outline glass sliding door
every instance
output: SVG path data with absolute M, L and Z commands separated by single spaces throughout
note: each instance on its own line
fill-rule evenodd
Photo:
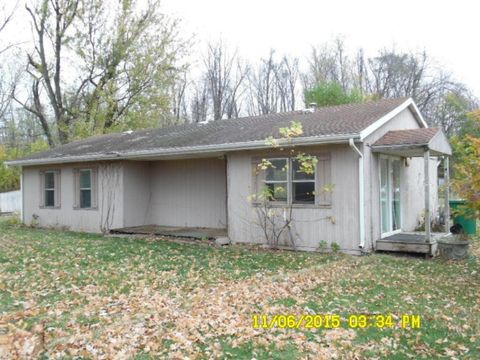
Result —
M 401 212 L 401 208 L 400 204 L 401 200 L 400 171 L 400 160 L 394 158 L 391 162 L 392 187 L 391 192 L 392 190 L 392 231 L 401 229 L 401 217 L 400 219 Z
M 384 235 L 401 229 L 401 163 L 399 159 L 391 158 L 380 158 L 380 195 L 381 217 L 381 229 L 382 235 Z
M 391 226 L 389 213 L 390 211 L 390 196 L 388 176 L 388 159 L 380 158 L 381 183 L 380 191 L 381 213 L 382 233 L 386 233 L 391 231 Z

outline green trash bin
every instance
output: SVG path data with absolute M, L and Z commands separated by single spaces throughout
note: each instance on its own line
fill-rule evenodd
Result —
M 472 235 L 476 235 L 476 222 L 475 215 L 474 211 L 470 209 L 462 208 L 467 202 L 464 200 L 455 199 L 449 201 L 450 207 L 454 216 L 453 221 L 454 224 L 459 224 L 462 226 L 463 230 L 466 234 Z M 463 212 L 460 214 L 455 214 L 455 211 L 459 209 Z

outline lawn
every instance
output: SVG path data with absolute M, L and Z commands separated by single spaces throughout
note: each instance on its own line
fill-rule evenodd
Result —
M 480 274 L 478 242 L 474 244 L 472 254 L 466 261 L 456 262 L 376 254 L 362 257 L 344 255 L 269 251 L 243 246 L 215 247 L 205 244 L 184 244 L 157 238 L 123 238 L 26 228 L 1 220 L 0 225 L 0 313 L 4 334 L 0 333 L 0 346 L 5 332 L 43 338 L 43 357 L 68 359 L 125 358 L 141 359 L 168 358 L 295 359 L 299 358 L 378 359 L 438 358 L 480 359 Z M 299 322 L 302 315 L 319 314 L 324 323 L 320 328 L 308 328 L 304 322 L 292 329 L 282 328 L 281 317 L 274 321 L 275 315 L 294 315 Z M 367 328 L 351 328 L 356 324 L 348 322 L 357 314 L 391 315 L 392 323 L 380 328 L 373 320 Z M 402 315 L 420 315 L 420 328 L 401 327 Z M 253 315 L 265 315 L 274 328 L 253 328 Z M 339 315 L 340 327 L 325 328 L 326 315 Z

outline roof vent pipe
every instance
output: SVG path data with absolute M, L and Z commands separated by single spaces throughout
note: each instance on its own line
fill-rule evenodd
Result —
M 310 102 L 312 103 L 309 103 L 307 108 L 302 112 L 306 113 L 313 113 L 315 112 L 317 108 L 317 104 L 314 102 Z

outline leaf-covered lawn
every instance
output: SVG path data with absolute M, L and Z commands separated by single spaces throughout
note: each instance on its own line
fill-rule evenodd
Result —
M 477 245 L 468 260 L 457 263 L 377 254 L 363 257 L 271 251 L 239 246 L 219 248 L 201 244 L 184 244 L 160 239 L 106 238 L 102 236 L 15 227 L 0 220 L 0 319 L 10 330 L 21 329 L 33 333 L 39 323 L 44 325 L 44 357 L 49 358 L 229 358 L 233 359 L 360 358 L 402 359 L 407 358 L 480 359 L 480 276 Z M 252 329 L 253 314 L 265 314 L 272 318 L 275 314 L 340 314 L 344 325 L 337 329 Z M 391 328 L 350 329 L 346 326 L 348 315 L 362 313 L 394 314 L 395 326 Z M 401 314 L 421 315 L 421 329 L 401 329 L 397 323 Z

